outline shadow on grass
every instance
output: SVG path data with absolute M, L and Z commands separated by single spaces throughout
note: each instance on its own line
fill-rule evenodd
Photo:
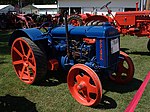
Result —
M 132 54 L 144 56 L 150 56 L 150 52 L 141 52 L 135 51 L 137 52 L 125 52 L 128 54 Z
M 127 54 L 131 54 L 140 55 L 150 56 L 150 52 L 145 52 L 135 51 L 134 52 L 130 51 L 132 52 L 128 51 L 131 49 L 125 48 L 120 48 L 120 50 L 127 53 Z
M 0 42 L 8 42 L 9 40 L 9 38 L 11 34 L 13 31 L 14 30 L 3 30 L 1 31 L 0 32 Z
M 10 46 L 6 45 L 8 44 L 3 44 L 3 46 L 0 42 L 0 55 L 10 55 L 11 53 L 11 51 L 10 48 L 11 50 Z
M 10 31 L 0 31 L 0 54 L 5 54 L 3 55 L 8 54 L 10 54 L 10 46 L 8 46 L 8 42 L 10 35 Z
M 6 62 L 5 60 L 4 62 L 5 58 L 0 58 L 0 64 L 8 63 Z
M 116 92 L 120 93 L 124 93 L 131 92 L 135 90 L 138 90 L 140 86 L 142 83 L 142 81 L 137 79 L 133 78 L 134 79 L 130 82 L 129 83 L 120 85 L 121 84 L 117 84 L 108 79 L 104 80 L 106 79 L 102 80 L 101 81 L 103 89 L 105 89 L 107 91 Z
M 24 97 L 20 97 L 16 96 L 7 95 L 5 96 L 0 96 L 0 111 L 3 112 L 38 112 L 36 109 L 36 104 L 30 101 Z
M 150 52 L 146 52 L 134 51 L 135 52 L 131 51 L 129 50 L 131 49 L 125 48 L 120 48 L 120 51 L 122 51 L 126 53 L 127 54 L 131 54 L 144 56 L 150 56 Z
M 133 78 L 133 80 L 127 84 L 123 85 L 120 85 L 115 83 L 108 79 L 101 79 L 102 87 L 105 91 L 106 90 L 104 94 L 103 92 L 103 94 L 101 102 L 96 106 L 92 108 L 99 109 L 113 109 L 117 107 L 117 104 L 115 100 L 105 95 L 105 93 L 106 93 L 110 91 L 112 92 L 125 93 L 130 92 L 136 90 L 138 90 L 142 83 L 142 81 L 137 79 Z
M 9 47 L 7 43 L 5 44 L 1 44 L 0 42 L 0 54 L 6 55 L 5 54 L 7 55 L 10 54 L 11 49 L 10 51 L 10 45 Z
M 97 106 L 96 106 L 92 108 L 99 109 L 113 109 L 117 107 L 117 104 L 115 100 L 107 96 L 103 95 L 101 101 Z
M 54 86 L 58 85 L 62 83 L 67 83 L 67 72 L 60 70 L 61 71 L 56 71 L 50 72 L 49 70 L 46 76 L 46 80 L 43 81 L 39 84 L 36 86 Z
M 126 48 L 120 48 L 120 52 L 121 51 L 125 52 L 131 49 Z
M 115 83 L 112 81 L 107 77 L 100 77 L 101 85 L 102 83 L 102 88 L 107 91 L 122 93 L 133 92 L 131 91 L 137 90 L 138 90 L 138 89 L 142 83 L 142 80 L 140 80 L 133 78 L 134 79 L 130 82 L 126 84 L 121 84 L 123 85 Z M 48 72 L 46 79 L 47 80 L 45 80 L 36 86 L 56 86 L 62 83 L 67 83 L 67 73 L 63 71 L 56 71 L 52 72 Z

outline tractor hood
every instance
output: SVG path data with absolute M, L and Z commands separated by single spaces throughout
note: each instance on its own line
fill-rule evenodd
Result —
M 82 37 L 98 38 L 106 38 L 111 36 L 115 36 L 119 34 L 117 30 L 107 22 L 103 22 L 101 26 L 73 26 L 69 25 L 68 28 L 69 36 L 73 37 L 82 38 L 80 37 L 84 38 Z M 66 37 L 66 30 L 64 26 L 62 27 L 57 27 L 51 30 L 51 33 L 53 37 Z

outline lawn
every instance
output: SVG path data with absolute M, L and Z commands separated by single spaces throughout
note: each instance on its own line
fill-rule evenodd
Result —
M 42 84 L 37 86 L 33 85 L 28 85 L 21 82 L 17 77 L 13 69 L 11 62 L 10 48 L 8 45 L 8 38 L 12 32 L 9 31 L 0 31 L 0 112 L 57 112 L 123 112 L 127 106 L 142 83 L 146 75 L 150 69 L 150 54 L 146 47 L 147 45 L 148 38 L 144 37 L 141 38 L 129 36 L 121 37 L 121 49 L 127 53 L 132 59 L 135 67 L 135 71 L 134 78 L 131 82 L 125 85 L 118 85 L 106 80 L 107 81 L 103 81 L 103 97 L 101 102 L 98 106 L 94 107 L 87 107 L 80 104 L 73 99 L 68 90 L 66 80 L 62 80 L 62 74 L 56 74 L 55 78 L 51 77 L 47 82 L 43 82 Z M 150 112 L 150 96 L 149 98 L 150 92 L 150 83 L 148 83 L 144 92 L 141 99 L 136 107 L 135 112 Z

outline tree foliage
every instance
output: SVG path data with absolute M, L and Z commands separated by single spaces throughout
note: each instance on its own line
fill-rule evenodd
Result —
M 0 0 L 0 4 L 12 4 L 13 5 L 18 3 L 18 0 Z
M 48 4 L 52 4 L 57 3 L 57 0 L 0 0 L 0 4 L 13 4 L 11 5 L 21 4 L 21 2 L 23 6 L 30 4 L 34 4 L 32 3 L 39 5 Z

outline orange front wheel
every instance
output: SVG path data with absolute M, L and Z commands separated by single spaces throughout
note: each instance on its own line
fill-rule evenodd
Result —
M 130 57 L 125 53 L 121 51 L 120 54 L 120 58 L 121 56 L 120 61 L 117 66 L 117 70 L 116 73 L 114 73 L 110 75 L 110 79 L 115 82 L 120 84 L 124 84 L 129 82 L 133 79 L 134 71 L 134 65 Z
M 87 106 L 94 106 L 98 104 L 101 100 L 102 96 L 102 88 L 101 83 L 98 76 L 97 75 L 92 69 L 87 66 L 83 64 L 77 64 L 72 67 L 71 68 L 68 74 L 67 81 L 70 92 L 75 99 L 81 104 Z

